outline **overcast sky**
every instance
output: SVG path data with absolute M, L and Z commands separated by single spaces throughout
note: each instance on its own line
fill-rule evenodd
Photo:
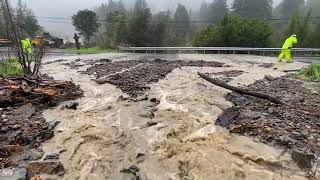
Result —
M 63 38 L 69 37 L 70 38 L 74 32 L 74 29 L 72 25 L 70 20 L 57 20 L 44 18 L 47 17 L 69 18 L 79 10 L 84 9 L 92 9 L 98 6 L 104 2 L 108 2 L 108 0 L 23 0 L 27 5 L 27 6 L 33 10 L 35 14 L 38 18 L 40 25 L 44 27 L 46 31 L 48 31 Z M 153 11 L 158 11 L 170 9 L 175 9 L 178 3 L 185 4 L 188 9 L 198 9 L 204 0 L 146 0 Z M 133 6 L 135 0 L 123 0 L 128 8 Z M 228 0 L 230 4 L 234 0 Z M 18 0 L 13 0 L 10 2 L 15 2 Z M 210 2 L 214 0 L 212 0 L 205 0 Z M 61 21 L 66 22 L 61 24 Z M 276 0 L 274 1 L 280 1 Z

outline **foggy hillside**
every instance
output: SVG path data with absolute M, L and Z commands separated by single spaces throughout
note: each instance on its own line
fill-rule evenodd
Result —
M 48 31 L 54 34 L 56 34 L 64 38 L 70 38 L 74 32 L 74 28 L 71 24 L 71 20 L 69 20 L 78 10 L 83 9 L 93 9 L 103 3 L 107 3 L 109 1 L 107 0 L 49 0 L 23 0 L 27 5 L 30 8 L 34 11 L 38 19 L 40 24 Z M 178 3 L 184 4 L 189 9 L 198 10 L 201 4 L 204 0 L 147 0 L 148 3 L 152 11 L 173 10 L 176 8 Z M 131 9 L 135 1 L 136 0 L 122 0 L 125 4 L 126 8 Z M 60 19 L 46 18 L 49 17 L 67 18 L 62 20 Z M 229 6 L 232 4 L 233 0 L 228 1 Z M 278 4 L 276 3 L 280 0 L 276 0 L 274 4 Z M 212 0 L 207 0 L 205 1 L 212 2 Z M 13 3 L 18 0 L 12 0 Z

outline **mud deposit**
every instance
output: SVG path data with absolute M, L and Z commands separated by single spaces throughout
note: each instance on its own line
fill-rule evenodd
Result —
M 71 82 L 64 81 L 55 81 L 52 79 L 47 77 L 35 78 L 20 77 L 11 79 L 0 78 L 0 170 L 4 168 L 10 168 L 14 167 L 25 168 L 30 161 L 41 159 L 43 154 L 40 144 L 54 136 L 54 129 L 57 124 L 59 124 L 59 121 L 46 122 L 41 113 L 46 109 L 53 106 L 62 101 L 75 99 L 81 96 L 83 92 L 76 85 Z M 4 172 L 0 172 L 0 180 L 2 176 Z
M 252 137 L 262 142 L 267 144 L 279 146 L 286 149 L 295 150 L 319 157 L 320 149 L 320 137 L 319 133 L 320 129 L 320 124 L 319 120 L 320 116 L 320 98 L 319 94 L 314 93 L 307 89 L 301 81 L 287 77 L 281 77 L 273 79 L 269 77 L 262 80 L 257 81 L 253 84 L 247 87 L 251 90 L 270 94 L 280 97 L 287 105 L 277 105 L 264 100 L 235 93 L 230 93 L 226 96 L 227 100 L 231 101 L 235 106 L 226 110 L 223 115 L 218 118 L 216 124 L 229 128 L 232 133 L 237 133 Z
M 157 82 L 161 79 L 165 78 L 172 70 L 176 68 L 185 66 L 202 67 L 221 67 L 225 64 L 217 62 L 195 61 L 183 62 L 185 61 L 169 61 L 158 59 L 152 60 L 154 61 L 142 60 L 125 61 L 117 62 L 105 62 L 99 63 L 87 69 L 85 73 L 89 74 L 93 74 L 97 77 L 97 82 L 102 84 L 105 83 L 109 83 L 119 88 L 125 93 L 131 96 L 135 97 L 144 93 L 144 91 L 150 89 L 149 84 Z M 75 65 L 70 66 L 75 68 Z

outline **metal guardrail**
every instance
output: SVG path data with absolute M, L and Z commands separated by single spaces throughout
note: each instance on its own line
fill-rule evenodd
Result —
M 222 53 L 227 51 L 235 54 L 238 52 L 246 52 L 250 55 L 250 52 L 280 52 L 282 48 L 257 48 L 237 47 L 119 47 L 120 51 L 139 52 L 143 51 L 147 53 L 150 52 L 156 53 L 160 51 L 176 51 L 179 53 L 183 51 L 203 52 L 204 54 L 209 51 L 211 52 Z M 320 52 L 320 48 L 294 48 L 293 47 L 292 52 L 305 52 L 307 53 Z

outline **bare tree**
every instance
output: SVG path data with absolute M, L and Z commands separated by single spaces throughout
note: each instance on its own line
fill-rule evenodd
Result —
M 5 21 L 7 25 L 7 31 L 8 39 L 12 42 L 11 46 L 11 50 L 18 60 L 23 70 L 24 74 L 29 75 L 39 75 L 39 70 L 41 66 L 43 58 L 45 54 L 45 50 L 46 50 L 44 41 L 43 39 L 33 47 L 33 51 L 32 53 L 26 52 L 24 48 L 22 47 L 21 38 L 20 32 L 17 30 L 15 22 L 13 19 L 13 17 L 10 6 L 8 2 L 8 0 L 2 0 L 2 4 L 4 16 Z

